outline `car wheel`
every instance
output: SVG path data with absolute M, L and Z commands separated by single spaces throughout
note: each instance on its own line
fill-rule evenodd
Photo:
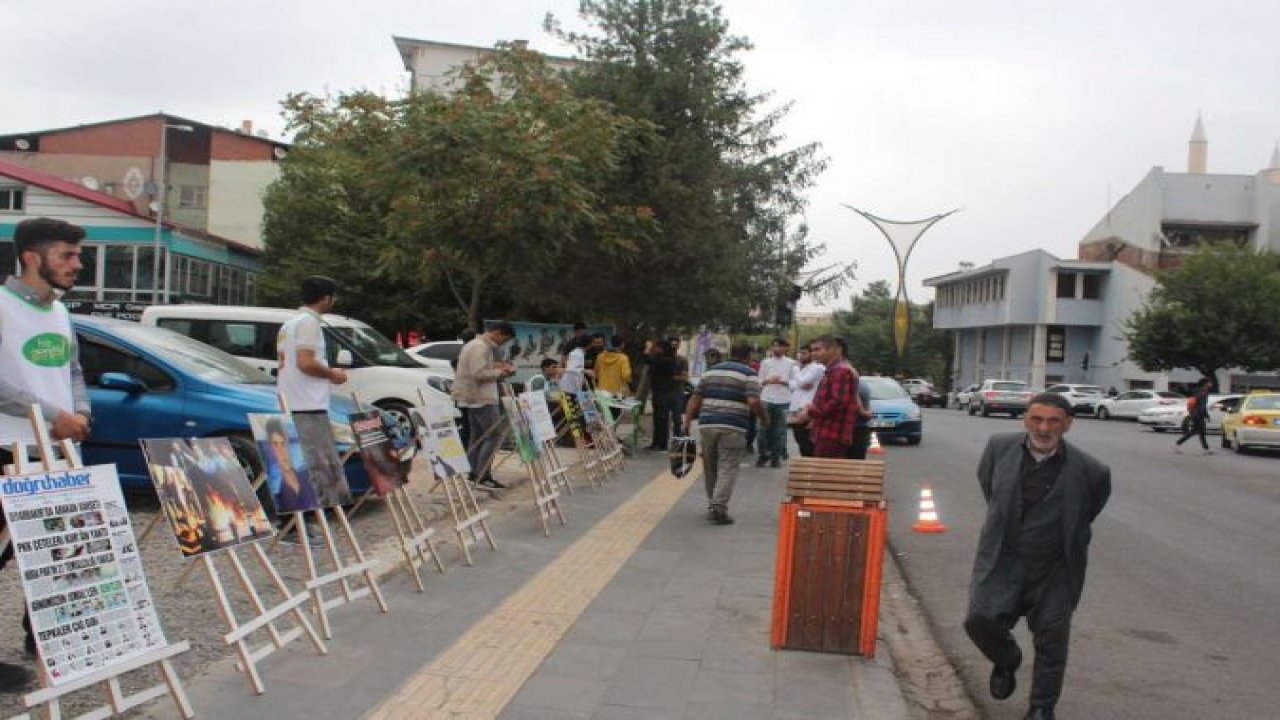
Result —
M 1221 447 L 1224 449 L 1230 449 L 1230 444 L 1227 436 L 1224 430 L 1221 436 L 1220 441 Z
M 990 409 L 984 404 L 980 410 L 982 417 L 990 417 L 991 413 Z
M 916 446 L 920 445 L 922 441 L 922 436 L 916 436 L 912 437 L 908 437 L 906 440 L 906 445 Z
M 966 410 L 968 415 L 972 416 L 976 414 L 976 407 L 971 402 L 966 404 Z
M 1022 413 L 1020 412 L 1011 412 L 1010 414 L 1012 419 L 1017 419 L 1021 417 Z
M 1097 412 L 1097 418 L 1104 421 L 1110 419 L 1111 415 L 1107 408 L 1099 408 Z
M 1232 448 L 1236 454 L 1242 455 L 1246 453 L 1246 449 L 1243 443 L 1241 443 L 1237 435 L 1232 441 Z

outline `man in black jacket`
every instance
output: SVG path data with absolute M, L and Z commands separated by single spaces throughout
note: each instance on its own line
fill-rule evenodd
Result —
M 1042 393 L 1032 398 L 1024 418 L 1025 433 L 1000 434 L 989 439 L 976 472 L 988 509 L 977 549 L 965 627 L 972 641 L 994 665 L 990 680 L 991 695 L 1002 700 L 1012 695 L 1022 654 L 1010 631 L 1020 617 L 1025 617 L 1036 648 L 1027 720 L 1052 720 L 1064 679 L 1072 614 L 1082 595 L 1092 523 L 1108 501 L 1111 489 L 1110 469 L 1081 449 L 1062 441 L 1072 422 L 1070 405 L 1061 395 Z
M 1189 401 L 1188 426 L 1184 433 L 1175 443 L 1175 452 L 1181 453 L 1181 446 L 1192 437 L 1198 435 L 1204 454 L 1213 454 L 1206 437 L 1208 414 L 1209 396 L 1213 382 L 1210 378 L 1204 378 L 1199 385 L 1195 394 Z

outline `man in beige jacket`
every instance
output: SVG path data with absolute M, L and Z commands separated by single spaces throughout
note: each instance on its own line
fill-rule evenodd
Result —
M 516 368 L 510 363 L 496 359 L 498 348 L 514 337 L 514 330 L 509 323 L 499 322 L 464 345 L 459 354 L 452 394 L 457 405 L 463 412 L 469 427 L 469 445 L 467 453 L 471 468 L 471 481 L 477 485 L 500 490 L 505 487 L 490 475 L 489 467 L 501 437 L 498 428 L 500 421 L 498 382 L 514 373 Z

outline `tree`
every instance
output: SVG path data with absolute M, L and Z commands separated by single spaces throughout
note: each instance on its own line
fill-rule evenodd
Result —
M 295 146 L 282 165 L 282 177 L 267 193 L 265 297 L 292 297 L 300 276 L 323 271 L 340 279 L 343 296 L 366 317 L 383 325 L 408 318 L 412 327 L 427 309 L 421 302 L 452 302 L 452 313 L 477 330 L 486 310 L 511 310 L 526 316 L 573 307 L 570 250 L 587 241 L 600 257 L 632 255 L 652 223 L 646 208 L 606 200 L 603 190 L 615 175 L 622 145 L 644 127 L 611 111 L 602 101 L 577 99 L 534 52 L 501 45 L 493 57 L 459 71 L 455 91 L 448 94 L 420 93 L 395 102 L 366 93 L 346 94 L 333 101 L 299 94 L 284 103 L 290 129 L 296 132 Z
M 849 344 L 851 361 L 861 373 L 930 378 L 941 384 L 947 377 L 947 359 L 950 353 L 947 332 L 932 329 L 933 304 L 911 305 L 911 331 L 908 337 L 903 366 L 899 367 L 893 336 L 893 319 L 895 300 L 887 281 L 881 280 L 868 284 L 859 297 L 854 300 L 851 311 L 836 312 L 833 332 L 845 338 Z
M 1233 245 L 1202 247 L 1188 257 L 1181 267 L 1160 273 L 1157 285 L 1142 308 L 1127 319 L 1124 335 L 1129 344 L 1129 357 L 1147 371 L 1167 371 L 1179 368 L 1193 368 L 1212 379 L 1221 368 L 1238 367 L 1248 370 L 1269 370 L 1280 366 L 1280 275 L 1280 256 Z
M 580 278 L 579 290 L 594 306 L 618 318 L 623 324 L 656 327 L 708 324 L 730 326 L 744 322 L 753 306 L 769 314 L 821 248 L 808 242 L 806 227 L 794 221 L 805 205 L 805 193 L 826 165 L 815 143 L 787 149 L 778 128 L 788 108 L 766 109 L 767 96 L 750 93 L 743 84 L 743 67 L 735 56 L 751 48 L 749 41 L 731 34 L 718 6 L 708 0 L 583 0 L 580 11 L 596 33 L 567 33 L 548 15 L 546 29 L 575 46 L 585 61 L 569 79 L 581 95 L 605 100 L 624 114 L 649 123 L 656 132 L 628 148 L 619 182 L 609 190 L 615 203 L 651 207 L 659 227 L 635 255 L 583 259 L 601 271 Z M 805 283 L 811 291 L 846 276 L 841 268 Z

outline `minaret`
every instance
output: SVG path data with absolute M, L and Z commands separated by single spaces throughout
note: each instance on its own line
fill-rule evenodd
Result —
M 1198 112 L 1192 136 L 1189 142 L 1188 163 L 1187 172 L 1191 174 L 1205 174 L 1207 170 L 1207 141 L 1200 115 Z

